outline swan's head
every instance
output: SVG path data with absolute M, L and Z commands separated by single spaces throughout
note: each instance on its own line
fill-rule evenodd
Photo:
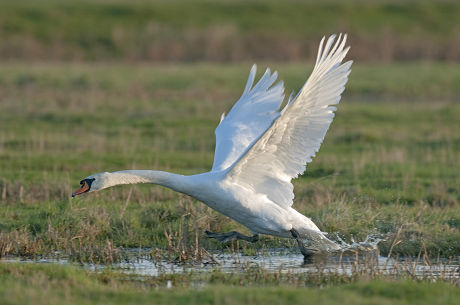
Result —
M 80 188 L 76 190 L 76 191 L 72 193 L 72 197 L 74 197 L 81 194 L 95 191 L 103 189 L 109 187 L 110 185 L 109 183 L 110 173 L 106 172 L 102 173 L 100 173 L 89 176 L 80 181 Z

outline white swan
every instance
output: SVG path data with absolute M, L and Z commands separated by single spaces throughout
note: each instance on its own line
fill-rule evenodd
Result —
M 331 35 L 324 46 L 324 36 L 320 43 L 315 66 L 311 75 L 299 93 L 292 99 L 292 93 L 285 107 L 279 112 L 280 106 L 284 98 L 284 87 L 281 81 L 274 85 L 277 78 L 277 72 L 271 74 L 269 68 L 254 87 L 253 84 L 256 72 L 256 65 L 252 67 L 244 92 L 227 116 L 222 115 L 220 123 L 216 129 L 216 146 L 213 166 L 210 172 L 189 176 L 179 175 L 160 171 L 144 170 L 129 170 L 94 174 L 80 181 L 81 187 L 71 195 L 73 196 L 123 184 L 149 183 L 158 184 L 188 195 L 202 202 L 219 212 L 246 226 L 254 235 L 250 237 L 237 232 L 221 233 L 206 232 L 208 236 L 223 241 L 242 239 L 253 242 L 258 241 L 258 234 L 263 234 L 296 239 L 302 253 L 307 257 L 315 250 L 336 250 L 341 248 L 325 236 L 311 220 L 292 208 L 294 195 L 291 180 L 305 171 L 306 165 L 319 149 L 328 128 L 333 119 L 336 108 L 332 106 L 338 103 L 349 75 L 352 62 L 341 63 L 350 48 L 345 48 L 346 36 L 340 35 L 334 45 L 335 35 Z

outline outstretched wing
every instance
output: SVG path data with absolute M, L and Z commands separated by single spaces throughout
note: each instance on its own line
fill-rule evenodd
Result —
M 216 146 L 213 166 L 211 171 L 217 171 L 226 169 L 232 165 L 247 149 L 273 122 L 280 114 L 279 109 L 284 97 L 284 87 L 282 81 L 273 86 L 277 78 L 277 71 L 272 74 L 268 68 L 265 73 L 254 87 L 252 88 L 256 73 L 256 65 L 253 65 L 244 91 L 241 97 L 235 104 L 227 116 L 222 115 L 221 121 L 215 130 L 216 138 Z
M 228 177 L 236 182 L 252 189 L 256 192 L 266 194 L 270 200 L 284 207 L 291 207 L 294 198 L 293 187 L 291 180 L 305 171 L 307 162 L 311 162 L 312 158 L 319 149 L 330 124 L 333 119 L 336 108 L 332 106 L 339 102 L 350 72 L 351 61 L 341 64 L 350 47 L 345 48 L 346 34 L 341 40 L 341 34 L 334 46 L 335 35 L 331 35 L 323 49 L 324 37 L 321 41 L 315 66 L 311 75 L 298 95 L 284 107 L 281 115 L 254 143 L 229 171 Z

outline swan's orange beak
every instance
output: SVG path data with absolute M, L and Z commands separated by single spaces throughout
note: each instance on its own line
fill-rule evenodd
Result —
M 87 192 L 90 188 L 90 187 L 86 181 L 84 179 L 81 183 L 81 187 L 74 192 L 72 193 L 72 197 L 74 197 L 83 193 Z

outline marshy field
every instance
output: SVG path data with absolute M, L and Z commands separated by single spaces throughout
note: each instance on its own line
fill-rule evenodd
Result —
M 397 4 L 390 1 L 352 2 L 328 1 L 324 4 L 290 1 L 283 5 L 273 1 L 170 1 L 125 3 L 101 0 L 89 3 L 73 1 L 1 2 L 0 12 L 0 304 L 242 304 L 292 304 L 340 302 L 344 304 L 457 304 L 460 298 L 460 68 L 460 23 L 452 16 L 460 14 L 460 5 L 454 2 Z M 227 112 L 242 93 L 252 63 L 258 63 L 260 77 L 267 66 L 278 71 L 288 93 L 299 90 L 310 73 L 318 42 L 322 35 L 347 30 L 352 48 L 349 58 L 356 61 L 335 118 L 318 153 L 304 175 L 295 180 L 295 208 L 309 217 L 334 239 L 352 243 L 371 237 L 383 239 L 372 253 L 353 253 L 316 259 L 305 265 L 294 241 L 262 236 L 258 243 L 233 242 L 223 243 L 205 238 L 204 230 L 249 232 L 240 225 L 187 196 L 153 185 L 122 186 L 74 198 L 70 197 L 82 178 L 97 172 L 127 169 L 156 169 L 191 175 L 211 169 L 215 142 L 214 131 L 223 112 Z

